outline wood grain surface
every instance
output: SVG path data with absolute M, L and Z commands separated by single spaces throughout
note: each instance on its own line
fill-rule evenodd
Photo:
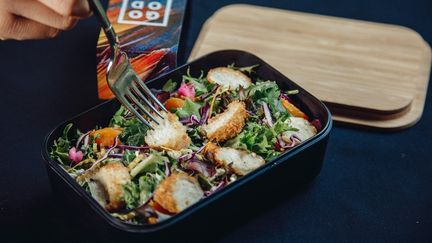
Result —
M 221 49 L 238 49 L 248 51 L 262 58 L 326 103 L 335 115 L 334 119 L 341 122 L 385 129 L 402 129 L 414 124 L 421 117 L 430 73 L 431 49 L 418 33 L 405 27 L 289 11 L 249 5 L 236 4 L 221 8 L 205 23 L 191 54 L 190 59 Z

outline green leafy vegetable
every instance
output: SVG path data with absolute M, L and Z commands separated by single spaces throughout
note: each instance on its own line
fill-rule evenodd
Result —
M 158 166 L 159 165 L 163 165 L 165 161 L 168 161 L 168 158 L 164 156 L 159 155 L 161 154 L 154 153 L 145 158 L 130 171 L 130 175 L 133 177 L 137 176 L 139 174 L 149 172 L 155 172 Z
M 256 103 L 259 104 L 267 103 L 271 111 L 272 115 L 275 119 L 279 119 L 282 116 L 288 114 L 285 108 L 283 107 L 279 98 L 280 94 L 280 90 L 277 84 L 273 81 L 257 81 L 256 84 L 251 85 L 246 91 L 248 96 Z
M 175 91 L 175 90 L 177 86 L 177 82 L 175 82 L 171 79 L 169 79 L 164 85 L 162 88 L 163 91 L 170 92 L 170 93 L 174 91 Z
M 175 114 L 179 117 L 182 118 L 186 118 L 191 116 L 192 115 L 196 115 L 194 116 L 200 117 L 199 112 L 200 107 L 201 109 L 201 105 L 198 103 L 186 98 L 183 107 L 178 109 L 177 110 Z
M 197 78 L 193 77 L 190 73 L 190 69 L 187 70 L 187 75 L 183 75 L 182 80 L 183 78 L 183 82 L 186 82 L 191 84 L 194 86 L 196 94 L 196 96 L 199 96 L 206 93 L 210 92 L 214 86 L 214 84 L 209 83 L 204 76 L 204 74 L 202 70 L 201 73 L 199 77 Z
M 54 141 L 54 144 L 51 151 L 50 152 L 50 157 L 55 160 L 64 165 L 68 165 L 69 162 L 70 164 L 70 160 L 68 156 L 68 153 L 72 146 L 72 142 L 69 138 L 69 132 L 73 125 L 73 124 L 70 123 L 65 126 L 63 133 L 61 137 Z
M 135 151 L 131 150 L 126 150 L 124 154 L 123 155 L 123 162 L 126 166 L 128 165 L 136 158 Z
M 259 64 L 251 65 L 252 66 L 241 67 L 237 67 L 236 68 L 235 63 L 233 63 L 229 65 L 226 67 L 230 68 L 234 70 L 236 70 L 247 73 L 250 75 L 250 74 L 255 71 L 253 69 L 259 66 Z
M 227 141 L 225 145 L 228 146 L 241 149 L 246 149 L 250 151 L 253 151 L 260 155 L 269 160 L 280 154 L 280 153 L 274 150 L 274 144 L 275 144 L 277 135 L 285 131 L 292 130 L 297 130 L 290 127 L 286 121 L 288 118 L 287 114 L 277 120 L 271 128 L 260 124 L 256 122 L 249 122 L 242 132 L 231 140 Z

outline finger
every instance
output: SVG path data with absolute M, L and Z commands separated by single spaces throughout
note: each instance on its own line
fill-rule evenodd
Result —
M 11 13 L 15 14 L 51 27 L 58 29 L 64 30 L 68 30 L 75 26 L 77 21 L 74 17 L 62 16 L 43 4 L 37 1 L 33 0 L 14 0 L 10 5 L 10 9 Z
M 90 7 L 88 3 L 88 0 L 37 0 L 39 1 L 59 14 L 65 16 L 71 16 L 81 18 L 85 18 L 90 16 L 91 12 Z
M 41 39 L 52 38 L 58 35 L 60 31 L 59 30 L 42 24 L 19 16 L 7 15 L 3 15 L 0 19 L 0 39 L 14 39 L 18 40 L 37 39 Z

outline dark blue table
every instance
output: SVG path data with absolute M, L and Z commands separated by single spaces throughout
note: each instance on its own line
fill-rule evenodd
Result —
M 264 211 L 237 223 L 203 236 L 197 233 L 189 238 L 201 241 L 246 242 L 326 242 L 356 241 L 421 242 L 432 241 L 432 143 L 432 132 L 431 91 L 429 91 L 424 114 L 420 122 L 408 130 L 392 133 L 383 133 L 335 126 L 330 140 L 324 167 L 316 181 L 308 188 L 279 203 L 263 205 Z M 81 21 L 76 28 L 54 40 L 17 42 L 13 41 L 0 42 L 0 83 L 5 86 L 0 90 L 0 148 L 0 237 L 13 236 L 17 239 L 26 236 L 36 241 L 58 241 L 63 240 L 84 241 L 89 236 L 81 236 L 80 224 L 85 225 L 86 221 L 73 223 L 64 211 L 73 209 L 63 208 L 53 203 L 48 178 L 40 156 L 41 141 L 46 133 L 61 121 L 100 103 L 96 96 L 95 48 L 98 32 L 96 19 Z M 401 25 L 412 28 L 420 33 L 428 42 L 432 44 L 432 0 L 357 1 L 353 0 L 338 1 L 334 0 L 316 1 L 309 0 L 287 1 L 263 1 L 240 1 L 244 3 L 262 4 L 272 7 Z M 234 1 L 190 1 L 181 48 L 180 63 L 185 61 L 204 21 L 217 9 Z M 269 188 L 269 202 L 274 188 Z

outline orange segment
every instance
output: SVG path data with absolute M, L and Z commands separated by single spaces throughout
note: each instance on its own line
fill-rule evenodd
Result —
M 285 99 L 281 99 L 281 102 L 284 108 L 287 109 L 290 114 L 296 117 L 301 117 L 307 120 L 309 119 L 307 115 L 304 113 L 298 108 L 290 102 L 289 101 Z
M 169 111 L 171 111 L 171 109 L 177 109 L 183 107 L 185 101 L 182 99 L 174 97 L 172 97 L 168 99 L 165 104 L 165 108 Z
M 90 135 L 91 136 L 96 138 L 95 141 L 98 145 L 106 147 L 111 146 L 114 144 L 114 140 L 117 136 L 121 134 L 122 130 L 121 128 L 116 128 L 109 127 L 105 128 L 97 130 L 91 132 Z

